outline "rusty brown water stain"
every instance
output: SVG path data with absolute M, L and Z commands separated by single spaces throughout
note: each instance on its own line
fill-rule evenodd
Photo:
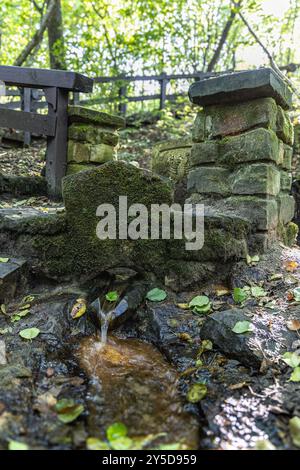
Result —
M 167 363 L 159 351 L 149 344 L 135 339 L 122 340 L 115 337 L 110 337 L 107 344 L 104 348 L 92 338 L 83 341 L 80 348 L 80 361 L 87 374 L 96 377 L 100 382 L 104 405 L 101 409 L 101 426 L 105 428 L 114 422 L 123 422 L 128 428 L 130 436 L 142 436 L 164 432 L 168 434 L 162 441 L 170 443 L 183 442 L 189 450 L 197 448 L 198 442 L 198 421 L 183 409 L 183 405 L 178 392 L 178 375 L 175 369 Z M 99 420 L 94 417 L 99 425 Z

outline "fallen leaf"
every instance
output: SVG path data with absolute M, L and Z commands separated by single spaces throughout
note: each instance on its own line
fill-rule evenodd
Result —
M 206 313 L 210 312 L 211 308 L 211 304 L 209 299 L 207 296 L 203 295 L 201 296 L 197 296 L 192 299 L 189 304 L 189 308 L 193 309 L 193 312 L 199 314 Z
M 296 416 L 293 417 L 293 418 L 289 420 L 289 427 L 291 438 L 293 443 L 296 447 L 300 447 L 300 418 Z
M 256 286 L 252 287 L 251 288 L 251 293 L 252 297 L 256 298 L 261 297 L 265 297 L 267 294 L 262 287 Z
M 207 392 L 207 387 L 205 384 L 201 383 L 196 383 L 191 386 L 187 394 L 187 400 L 191 403 L 197 403 L 203 399 L 206 396 Z
M 108 444 L 104 441 L 101 440 L 97 438 L 95 438 L 91 437 L 87 439 L 86 444 L 88 450 L 95 451 L 106 450 L 110 450 L 110 448 Z
M 271 275 L 268 280 L 270 281 L 270 282 L 279 280 L 283 278 L 283 274 L 281 273 L 275 273 Z
M 276 450 L 276 447 L 267 439 L 260 439 L 255 442 L 255 450 L 262 450 L 260 451 L 269 450 Z
M 248 289 L 242 288 L 234 288 L 233 291 L 233 299 L 235 303 L 242 303 L 246 301 L 249 297 L 249 294 Z
M 27 328 L 29 329 L 25 329 L 19 332 L 19 334 L 23 339 L 30 340 L 34 339 L 40 334 L 40 330 L 37 328 Z
M 77 319 L 83 316 L 86 312 L 87 308 L 87 304 L 85 299 L 78 298 L 71 311 L 71 315 L 72 319 Z
M 8 449 L 11 451 L 25 451 L 29 450 L 29 448 L 27 444 L 18 441 L 12 440 L 10 440 L 8 445 Z
M 294 272 L 298 267 L 298 263 L 296 261 L 290 260 L 286 262 L 285 262 L 284 266 L 286 271 L 290 272 Z
M 83 405 L 79 404 L 75 404 L 77 403 L 72 399 L 61 399 L 56 403 L 55 408 L 57 413 L 58 419 L 62 422 L 66 424 L 70 423 L 74 421 L 83 413 L 84 409 Z
M 288 291 L 287 294 L 287 300 L 290 301 L 294 300 L 294 296 L 292 292 Z
M 181 303 L 177 304 L 177 307 L 183 310 L 188 310 L 189 308 L 189 304 L 187 303 Z
M 241 334 L 253 331 L 254 327 L 249 321 L 238 321 L 232 329 L 233 332 L 237 334 Z
M 218 296 L 222 296 L 230 294 L 231 290 L 230 292 L 230 289 L 226 288 L 221 288 L 216 290 L 216 295 Z
M 300 382 L 300 367 L 295 367 L 290 377 L 289 381 L 294 382 Z
M 10 258 L 0 258 L 0 263 L 8 263 L 9 259 Z
M 248 385 L 247 384 L 246 382 L 242 382 L 240 383 L 234 384 L 229 386 L 228 389 L 233 390 L 237 390 L 242 388 Z
M 300 302 L 300 287 L 296 287 L 298 288 L 293 289 L 293 297 L 296 302 Z
M 294 368 L 300 365 L 300 357 L 297 353 L 293 352 L 287 352 L 282 355 L 282 360 L 289 366 L 293 368 Z
M 296 331 L 300 329 L 300 321 L 295 319 L 290 319 L 292 320 L 288 320 L 286 324 L 287 324 L 287 328 L 291 331 Z
M 160 302 L 166 299 L 167 295 L 167 293 L 163 290 L 158 288 L 154 288 L 148 292 L 146 296 L 147 300 L 154 302 Z

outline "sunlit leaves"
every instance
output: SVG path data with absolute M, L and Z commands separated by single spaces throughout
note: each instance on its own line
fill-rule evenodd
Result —
M 83 405 L 79 404 L 76 403 L 75 400 L 71 399 L 62 399 L 57 402 L 55 406 L 55 411 L 56 409 L 58 419 L 62 422 L 66 424 L 70 423 L 74 421 L 83 413 L 84 409 Z
M 250 332 L 252 332 L 254 328 L 252 324 L 248 321 L 238 321 L 234 326 L 232 329 L 233 332 L 237 334 L 242 334 Z
M 154 302 L 160 302 L 166 299 L 167 295 L 167 293 L 163 290 L 158 288 L 154 288 L 148 292 L 146 296 L 147 300 Z
M 34 339 L 40 334 L 40 330 L 37 328 L 29 328 L 20 331 L 19 334 L 22 338 L 28 340 L 32 340 Z

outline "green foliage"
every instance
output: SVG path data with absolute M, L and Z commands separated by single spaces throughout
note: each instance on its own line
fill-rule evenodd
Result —
M 253 325 L 248 321 L 238 321 L 232 329 L 233 332 L 237 334 L 241 334 L 253 331 Z
M 111 291 L 107 293 L 105 297 L 107 301 L 112 302 L 113 302 L 117 301 L 119 296 L 117 292 L 115 291 Z
M 208 313 L 211 309 L 211 304 L 209 298 L 206 296 L 197 296 L 193 298 L 189 304 L 189 308 L 193 309 L 193 313 L 194 312 L 198 314 Z
M 74 421 L 83 413 L 84 409 L 83 405 L 79 404 L 78 404 L 72 399 L 61 399 L 56 403 L 55 407 L 57 414 L 58 419 L 63 423 L 66 424 L 70 423 Z
M 146 298 L 151 301 L 154 302 L 159 302 L 165 300 L 167 296 L 167 294 L 165 291 L 158 288 L 154 288 L 148 292 Z

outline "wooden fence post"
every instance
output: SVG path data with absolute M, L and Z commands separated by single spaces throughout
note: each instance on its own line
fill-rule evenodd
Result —
M 119 94 L 120 102 L 118 107 L 119 111 L 120 114 L 125 116 L 127 111 L 127 104 L 126 102 L 127 88 L 126 84 L 123 84 L 119 89 Z
M 166 78 L 162 78 L 160 81 L 160 105 L 159 109 L 161 110 L 165 108 L 165 104 L 167 92 L 167 87 L 168 81 Z M 161 75 L 166 77 L 166 73 L 162 73 Z
M 32 90 L 29 88 L 24 88 L 23 91 L 22 104 L 21 109 L 26 112 L 31 112 L 31 108 L 32 108 L 31 104 L 32 96 Z M 31 133 L 27 131 L 25 131 L 24 134 L 24 144 L 25 146 L 29 146 L 31 143 Z

